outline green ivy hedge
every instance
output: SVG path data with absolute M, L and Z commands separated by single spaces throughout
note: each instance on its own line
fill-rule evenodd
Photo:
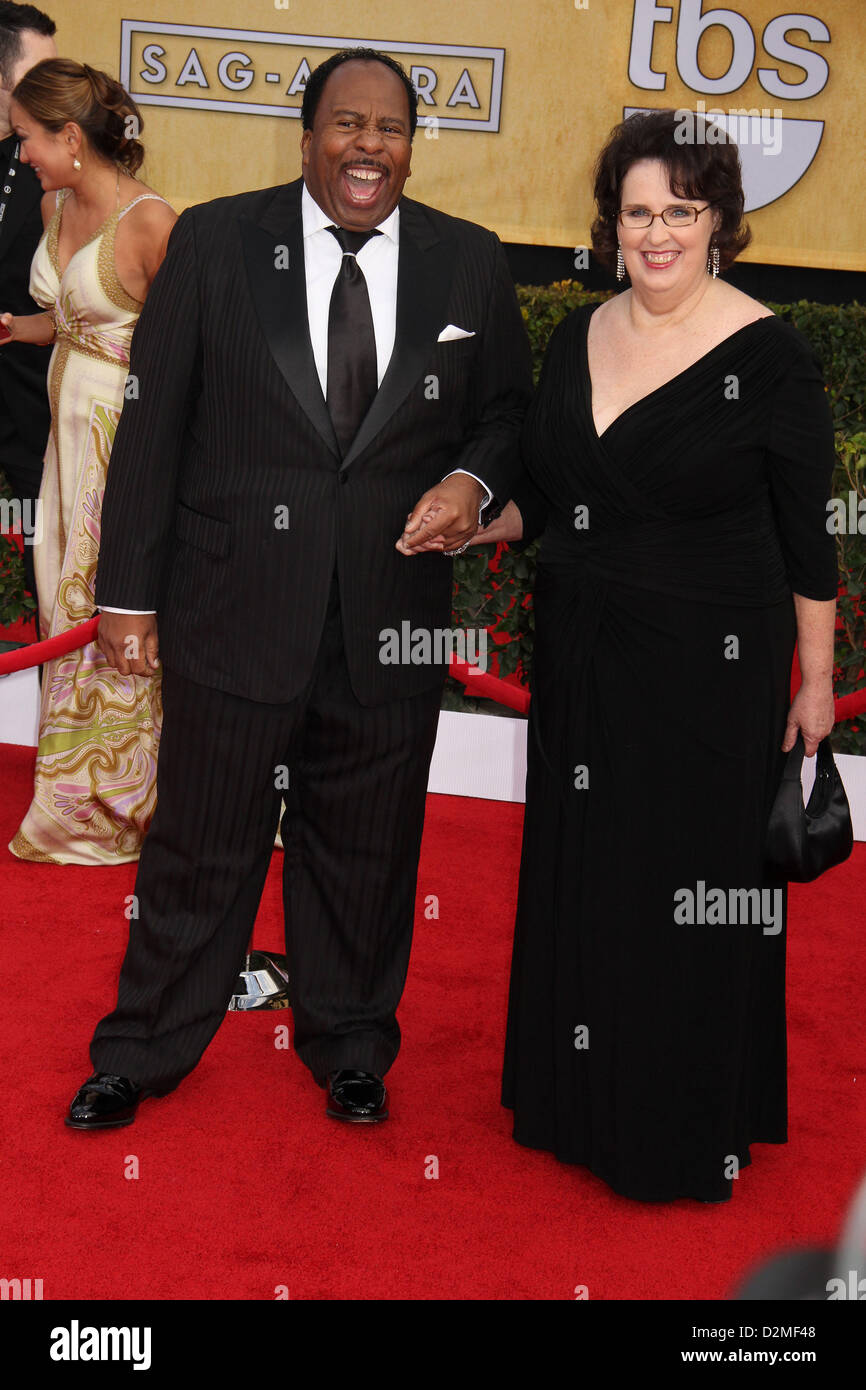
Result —
M 835 307 L 802 301 L 787 305 L 769 304 L 775 313 L 793 323 L 812 343 L 822 364 L 836 429 L 837 463 L 833 484 L 833 497 L 846 497 L 851 491 L 866 499 L 866 307 L 856 304 Z M 533 626 L 531 599 L 537 543 L 519 552 L 505 546 L 469 551 L 454 562 L 453 626 L 489 626 L 494 638 L 498 675 L 517 675 L 522 684 L 531 685 Z M 866 685 L 866 604 L 866 534 L 837 535 L 840 575 L 839 616 L 835 657 L 835 689 L 839 696 Z M 609 299 L 610 293 L 585 291 L 578 281 L 566 281 L 543 287 L 519 287 L 518 295 L 532 348 L 536 381 L 548 340 L 556 324 L 577 306 Z M 837 724 L 833 741 L 837 751 L 866 755 L 866 720 L 865 716 Z M 449 678 L 444 707 L 506 714 L 511 712 L 465 694 L 461 686 Z
M 803 301 L 787 305 L 770 304 L 773 311 L 793 323 L 812 343 L 822 363 L 836 429 L 837 461 L 832 495 L 845 498 L 852 490 L 860 500 L 866 497 L 866 307 L 860 305 L 830 306 Z M 526 686 L 531 682 L 533 619 L 531 599 L 537 544 L 518 552 L 502 545 L 495 554 L 488 548 L 469 551 L 454 562 L 453 626 L 489 628 L 496 644 L 496 667 L 501 676 L 515 675 Z M 838 695 L 847 693 L 866 684 L 866 534 L 840 534 L 837 538 L 840 570 L 839 629 L 837 633 L 835 685 Z M 576 307 L 610 298 L 608 292 L 587 292 L 577 281 L 565 281 L 542 287 L 519 287 L 518 295 L 532 348 L 536 380 L 549 337 L 557 323 Z M 24 571 L 20 553 L 11 538 L 0 535 L 0 627 L 32 614 L 36 605 L 24 589 Z M 838 724 L 833 738 L 837 751 L 866 754 L 866 716 Z M 442 706 L 510 715 L 506 708 L 466 696 L 461 686 L 449 679 Z M 0 495 L 11 495 L 0 472 Z

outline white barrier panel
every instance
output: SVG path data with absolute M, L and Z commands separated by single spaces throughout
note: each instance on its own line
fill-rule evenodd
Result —
M 523 801 L 525 789 L 526 743 L 527 722 L 522 719 L 443 711 L 440 715 L 438 732 L 428 785 L 428 791 L 488 799 Z M 836 759 L 850 805 L 855 839 L 866 842 L 866 757 L 839 754 Z M 803 775 L 804 794 L 808 796 L 814 781 L 815 759 L 804 760 Z
M 36 746 L 38 738 L 40 691 L 36 667 L 0 677 L 0 743 Z
M 525 790 L 527 720 L 470 713 L 441 711 L 428 784 L 428 791 L 498 800 L 523 801 Z
M 850 755 L 836 754 L 835 759 L 849 802 L 855 839 L 859 841 L 866 840 L 866 757 Z M 808 760 L 804 760 L 802 778 L 804 797 L 808 797 L 814 783 L 816 762 L 815 758 Z

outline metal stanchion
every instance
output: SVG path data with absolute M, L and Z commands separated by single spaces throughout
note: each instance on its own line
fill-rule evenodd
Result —
M 290 1007 L 288 995 L 288 962 L 285 954 L 253 949 L 250 941 L 243 967 L 239 975 L 236 987 L 228 1005 L 228 1011 L 249 1011 L 265 1009 L 286 1009 Z M 287 814 L 284 801 L 280 827 L 275 838 L 275 847 L 283 851 L 282 826 L 286 824 Z
M 286 955 L 254 950 L 248 950 L 244 966 L 239 975 L 235 993 L 231 997 L 227 1011 L 250 1011 L 260 1009 L 284 1009 L 289 1007 L 288 989 L 288 968 Z

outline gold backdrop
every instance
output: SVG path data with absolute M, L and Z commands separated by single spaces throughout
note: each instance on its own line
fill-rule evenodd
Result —
M 171 6 L 143 0 L 45 0 L 58 25 L 58 51 L 120 75 L 141 105 L 147 161 L 142 175 L 178 207 L 287 180 L 300 173 L 300 120 L 276 108 L 298 110 L 305 72 L 337 48 L 360 42 L 391 52 L 413 70 L 424 93 L 407 194 L 494 228 L 505 241 L 580 247 L 588 242 L 592 211 L 590 177 L 593 160 L 607 133 L 627 108 L 668 106 L 726 113 L 741 144 L 754 241 L 744 260 L 858 270 L 866 269 L 861 190 L 866 146 L 861 110 L 866 43 L 866 0 L 810 0 L 807 15 L 788 8 L 792 0 L 556 0 L 355 0 L 175 0 Z M 715 9 L 729 17 L 713 24 Z

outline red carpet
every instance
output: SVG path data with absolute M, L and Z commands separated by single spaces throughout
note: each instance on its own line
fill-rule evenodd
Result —
M 43 1278 L 45 1299 L 272 1299 L 282 1285 L 293 1299 L 571 1300 L 584 1284 L 591 1300 L 723 1298 L 752 1262 L 785 1246 L 831 1242 L 864 1166 L 864 901 L 866 845 L 816 885 L 792 887 L 789 926 L 790 1139 L 786 1146 L 755 1145 L 729 1204 L 705 1207 L 689 1201 L 651 1207 L 619 1198 L 588 1172 L 515 1145 L 498 1090 L 522 814 L 520 805 L 430 796 L 419 884 L 415 944 L 401 1016 L 404 1046 L 388 1077 L 392 1119 L 380 1128 L 346 1127 L 324 1118 L 324 1097 L 292 1052 L 274 1048 L 289 1014 L 229 1015 L 199 1066 L 171 1097 L 143 1102 L 134 1126 L 100 1135 L 70 1131 L 62 1122 L 71 1095 L 90 1072 L 87 1044 L 96 1021 L 111 1005 L 127 933 L 123 899 L 133 888 L 135 865 L 106 869 L 18 864 L 6 847 L 29 801 L 34 749 L 0 747 L 4 792 L 0 809 L 0 918 L 6 970 L 1 1045 L 8 1064 L 3 1092 L 3 1277 Z M 259 915 L 256 944 L 281 948 L 280 853 L 276 853 Z M 428 894 L 439 896 L 438 921 L 423 916 Z M 432 1155 L 438 1159 L 439 1179 L 424 1177 Z

